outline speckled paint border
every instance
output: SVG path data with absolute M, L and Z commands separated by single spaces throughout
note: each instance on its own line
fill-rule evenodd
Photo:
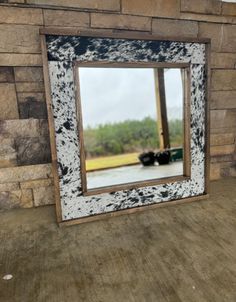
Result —
M 205 149 L 206 141 L 205 118 L 206 96 L 206 45 L 202 43 L 166 41 L 134 39 L 89 37 L 83 36 L 51 35 L 46 35 L 48 62 L 55 133 L 58 168 L 62 221 L 68 220 L 148 205 L 202 195 L 205 193 L 205 170 L 206 160 Z M 83 196 L 80 171 L 80 138 L 77 128 L 75 89 L 75 81 L 73 71 L 73 61 L 84 62 L 113 62 L 184 63 L 190 64 L 191 84 L 190 112 L 191 160 L 191 179 L 152 186 L 101 194 L 90 196 Z

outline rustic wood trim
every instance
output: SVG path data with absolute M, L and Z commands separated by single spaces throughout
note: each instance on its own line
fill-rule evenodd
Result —
M 191 112 L 190 106 L 191 100 L 191 80 L 190 67 L 181 70 L 183 76 L 182 81 L 184 98 L 183 113 L 183 121 L 184 119 L 183 128 L 184 137 L 183 141 L 184 145 L 183 150 L 183 163 L 184 165 L 183 170 L 184 170 L 183 174 L 191 178 L 191 133 L 190 135 L 191 124 L 190 120 Z
M 172 63 L 150 62 L 123 62 L 119 62 L 99 61 L 85 61 L 79 62 L 81 61 L 75 61 L 75 65 L 78 67 L 97 68 L 105 67 L 103 68 L 112 68 L 117 67 L 122 68 L 189 68 L 190 64 L 188 63 Z
M 157 185 L 181 181 L 186 181 L 190 179 L 191 178 L 182 175 L 178 175 L 176 176 L 168 177 L 156 179 L 152 179 L 143 181 L 139 181 L 130 183 L 126 183 L 118 185 L 114 185 L 103 187 L 88 189 L 89 190 L 83 192 L 84 197 L 85 196 L 91 196 L 106 193 L 117 192 L 115 191 L 126 190 L 134 189 L 151 186 L 155 186 Z
M 178 205 L 185 204 L 197 201 L 205 200 L 209 198 L 209 194 L 205 194 L 203 195 L 195 196 L 187 198 L 176 200 L 148 205 L 144 205 L 144 206 L 121 210 L 103 214 L 98 214 L 93 216 L 85 217 L 78 218 L 66 221 L 61 222 L 59 225 L 61 227 L 68 226 L 85 223 L 108 219 L 112 217 L 116 217 L 129 214 L 134 214 L 136 213 L 154 209 L 159 208 L 170 206 L 174 206 Z
M 164 74 L 164 68 L 154 68 L 154 72 L 155 90 L 156 103 L 157 113 L 157 117 L 158 131 L 160 143 L 160 150 L 170 149 L 169 131 L 168 120 L 167 116 L 166 99 L 165 87 Z
M 73 66 L 73 70 L 75 82 L 75 94 L 76 114 L 77 128 L 79 141 L 80 161 L 80 172 L 82 188 L 82 191 L 87 191 L 87 187 L 86 166 L 86 158 L 85 154 L 83 125 L 82 108 L 81 98 L 79 80 L 79 74 L 78 69 L 74 61 Z
M 206 156 L 205 163 L 205 193 L 208 194 L 210 190 L 210 110 L 211 90 L 211 45 L 209 42 L 206 46 L 206 60 L 205 71 L 207 76 L 206 91 L 206 95 L 205 116 L 205 128 L 206 126 L 205 133 L 206 131 L 205 140 L 205 158 Z
M 145 32 L 138 33 L 134 31 L 135 32 L 129 33 L 131 32 L 118 32 L 114 30 L 110 32 L 104 32 L 104 30 L 98 29 L 91 30 L 69 29 L 61 29 L 49 27 L 45 27 L 39 29 L 41 35 L 69 35 L 95 37 L 105 38 L 128 39 L 152 40 L 169 41 L 183 42 L 196 43 L 210 43 L 210 39 L 206 38 L 202 38 L 178 37 L 175 36 L 171 37 L 166 37 L 157 35 L 153 35 Z
M 62 213 L 60 197 L 59 177 L 58 173 L 57 158 L 56 144 L 55 131 L 54 121 L 52 109 L 51 90 L 50 86 L 49 69 L 47 55 L 46 41 L 46 37 L 45 36 L 41 36 L 41 44 L 43 63 L 43 72 L 44 78 L 45 92 L 47 109 L 48 117 L 49 130 L 50 140 L 51 153 L 52 165 L 52 170 L 54 182 L 55 201 L 56 205 L 56 213 L 57 221 L 59 224 L 62 220 Z

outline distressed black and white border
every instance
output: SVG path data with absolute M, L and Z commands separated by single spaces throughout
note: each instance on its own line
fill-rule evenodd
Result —
M 206 48 L 204 43 L 175 42 L 165 41 L 110 38 L 99 38 L 75 36 L 46 35 L 46 42 L 47 48 L 52 101 L 55 130 L 61 205 L 63 221 L 135 207 L 196 196 L 204 194 L 205 188 L 205 122 L 206 88 L 205 66 Z M 73 73 L 73 61 L 143 62 L 184 63 L 190 63 L 191 85 L 191 98 L 190 102 L 191 120 L 191 179 L 187 180 L 147 187 L 101 194 L 92 196 L 83 196 L 81 183 L 80 166 L 79 134 L 77 130 L 75 91 L 75 81 Z

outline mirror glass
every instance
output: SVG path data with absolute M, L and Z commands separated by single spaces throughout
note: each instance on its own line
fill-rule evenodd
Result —
M 184 100 L 183 73 L 184 69 L 176 68 L 144 68 L 78 67 L 79 89 L 79 96 L 82 113 L 83 143 L 85 162 L 86 186 L 85 190 L 137 182 L 145 182 L 146 187 L 149 180 L 160 179 L 168 177 L 183 175 L 183 158 L 184 136 L 183 107 Z

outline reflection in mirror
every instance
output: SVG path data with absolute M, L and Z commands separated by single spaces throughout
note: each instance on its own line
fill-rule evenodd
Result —
M 183 108 L 184 90 L 182 78 L 184 69 L 176 68 L 161 69 L 147 68 L 124 68 L 78 67 L 80 99 L 82 113 L 83 143 L 85 158 L 86 187 L 84 191 L 91 189 L 144 181 L 146 187 L 149 181 L 174 176 L 183 175 L 183 158 L 184 136 Z

